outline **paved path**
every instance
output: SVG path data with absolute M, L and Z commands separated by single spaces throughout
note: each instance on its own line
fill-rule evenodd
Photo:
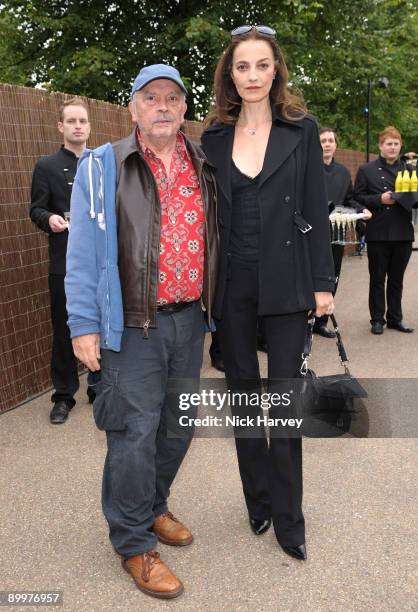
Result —
M 64 589 L 64 611 L 174 610 L 196 612 L 240 611 L 355 612 L 417 610 L 417 589 L 417 447 L 415 439 L 304 439 L 304 507 L 307 525 L 308 562 L 302 564 L 286 556 L 277 545 L 272 530 L 260 537 L 254 537 L 248 528 L 232 439 L 195 439 L 173 489 L 169 508 L 191 526 L 196 538 L 193 545 L 184 549 L 160 546 L 159 551 L 186 584 L 186 592 L 180 599 L 165 603 L 149 598 L 137 591 L 110 546 L 100 506 L 100 480 L 105 448 L 104 435 L 94 427 L 90 408 L 85 399 L 85 381 L 83 377 L 78 402 L 65 426 L 51 426 L 48 421 L 50 405 L 47 395 L 0 417 L 0 454 L 2 465 L 0 476 L 0 590 Z M 418 377 L 418 254 L 414 252 L 405 279 L 404 320 L 417 329 L 411 336 L 388 330 L 379 338 L 369 333 L 367 302 L 367 258 L 348 257 L 344 260 L 342 278 L 336 302 L 338 315 L 355 375 L 366 377 Z M 335 342 L 320 338 L 315 341 L 313 366 L 322 373 L 336 371 Z M 215 376 L 206 356 L 203 376 Z

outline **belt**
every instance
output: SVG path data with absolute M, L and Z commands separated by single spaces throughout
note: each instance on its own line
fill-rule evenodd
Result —
M 171 314 L 176 313 L 189 307 L 197 301 L 197 300 L 189 302 L 181 302 L 159 305 L 157 307 L 157 313 L 164 314 Z

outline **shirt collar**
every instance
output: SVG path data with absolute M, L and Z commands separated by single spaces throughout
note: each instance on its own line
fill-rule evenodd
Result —
M 186 161 L 191 161 L 191 157 L 186 145 L 185 137 L 183 133 L 179 130 L 176 136 L 176 141 L 175 150 L 180 158 Z M 136 138 L 139 146 L 144 156 L 144 158 L 159 159 L 157 155 L 148 147 L 145 144 L 142 138 L 139 128 L 137 126 L 136 131 Z
M 400 162 L 400 160 L 399 158 L 394 162 L 391 164 L 389 164 L 385 158 L 381 155 L 380 154 L 378 158 L 380 163 L 384 165 L 388 168 L 392 168 L 397 166 Z
M 68 149 L 66 148 L 65 147 L 63 143 L 60 148 L 61 152 L 69 157 L 70 157 L 77 160 L 80 158 L 76 156 L 77 155 Z

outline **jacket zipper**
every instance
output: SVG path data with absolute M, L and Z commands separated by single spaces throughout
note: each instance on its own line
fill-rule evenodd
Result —
M 106 274 L 106 322 L 104 344 L 107 348 L 109 344 L 110 326 L 110 295 L 108 271 L 108 234 L 105 226 L 105 249 L 106 268 L 105 266 Z M 101 161 L 94 157 L 94 161 L 98 164 L 100 176 L 99 177 L 99 184 L 98 197 L 101 201 L 101 213 L 104 223 L 104 210 L 103 177 L 103 167 Z M 97 223 L 99 223 L 99 219 L 94 209 L 94 203 L 92 208 L 91 206 L 90 215 L 92 220 L 97 219 Z M 93 178 L 91 172 L 90 177 L 90 182 L 89 186 L 91 199 L 93 196 Z M 93 154 L 91 154 L 91 159 L 93 159 Z
M 105 346 L 109 346 L 110 324 L 110 291 L 108 269 L 108 237 L 107 228 L 105 223 L 104 206 L 103 178 L 103 166 L 100 159 L 94 158 L 99 167 L 100 174 L 99 185 L 99 198 L 101 201 L 101 208 L 102 222 L 104 224 L 106 252 L 106 299 L 107 303 L 106 324 L 106 334 L 104 342 Z M 99 220 L 99 215 L 96 215 L 98 218 Z
M 144 339 L 148 339 L 148 332 L 150 323 L 149 312 L 150 286 L 150 256 L 152 245 L 152 231 L 153 227 L 154 205 L 151 210 L 148 237 L 147 263 L 147 277 L 145 303 L 145 319 L 143 325 L 143 335 Z M 151 169 L 149 169 L 148 164 L 146 164 L 149 174 L 154 185 L 154 190 L 156 198 L 159 200 L 159 196 L 157 186 Z M 157 262 L 157 277 L 156 281 L 158 286 L 159 267 Z M 158 243 L 158 254 L 159 252 L 159 245 L 160 237 Z
M 211 275 L 210 258 L 211 254 L 209 240 L 208 222 L 207 219 L 209 212 L 208 208 L 209 202 L 209 191 L 207 183 L 202 181 L 203 169 L 203 162 L 200 166 L 199 171 L 199 178 L 201 190 L 204 195 L 203 199 L 204 205 L 205 233 L 205 241 L 207 249 L 208 267 L 208 304 L 206 309 L 207 313 L 208 321 L 208 325 L 210 328 L 212 319 L 211 312 Z M 217 226 L 217 218 L 215 216 L 216 222 Z

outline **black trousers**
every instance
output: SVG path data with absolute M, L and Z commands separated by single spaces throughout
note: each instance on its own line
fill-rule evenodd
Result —
M 246 504 L 251 518 L 258 519 L 272 518 L 277 539 L 284 546 L 297 546 L 305 541 L 304 520 L 302 509 L 302 438 L 290 438 L 276 437 L 271 429 L 270 444 L 263 429 L 260 437 L 235 437 L 239 467 Z M 257 328 L 258 264 L 232 260 L 224 301 L 221 321 L 217 321 L 218 336 L 224 361 L 229 390 L 239 390 L 250 385 L 257 386 L 260 376 L 256 345 Z M 268 348 L 268 378 L 298 378 L 306 330 L 307 312 L 263 317 Z
M 53 385 L 55 390 L 51 397 L 52 403 L 63 400 L 73 405 L 75 404 L 74 396 L 79 387 L 79 382 L 76 359 L 74 355 L 67 321 L 68 317 L 66 307 L 66 300 L 64 284 L 65 275 L 55 274 L 49 274 L 49 281 L 51 316 L 53 331 L 53 337 L 51 361 L 51 376 Z
M 215 362 L 221 360 L 222 358 L 221 351 L 217 334 L 217 332 L 216 331 L 211 333 L 211 340 L 212 338 L 211 344 L 209 350 L 209 354 L 211 358 L 211 360 Z
M 369 297 L 369 306 L 371 322 L 390 323 L 399 323 L 402 319 L 402 310 L 401 305 L 404 274 L 412 252 L 412 241 L 367 241 L 367 248 L 369 272 L 370 276 Z M 385 302 L 385 282 L 386 284 L 386 305 Z
M 337 278 L 333 295 L 335 296 L 337 289 L 339 281 L 344 253 L 344 245 L 336 244 L 332 244 L 332 251 L 334 263 L 335 276 Z M 326 326 L 328 321 L 329 317 L 328 315 L 324 315 L 315 320 L 315 328 L 318 328 L 320 326 Z

